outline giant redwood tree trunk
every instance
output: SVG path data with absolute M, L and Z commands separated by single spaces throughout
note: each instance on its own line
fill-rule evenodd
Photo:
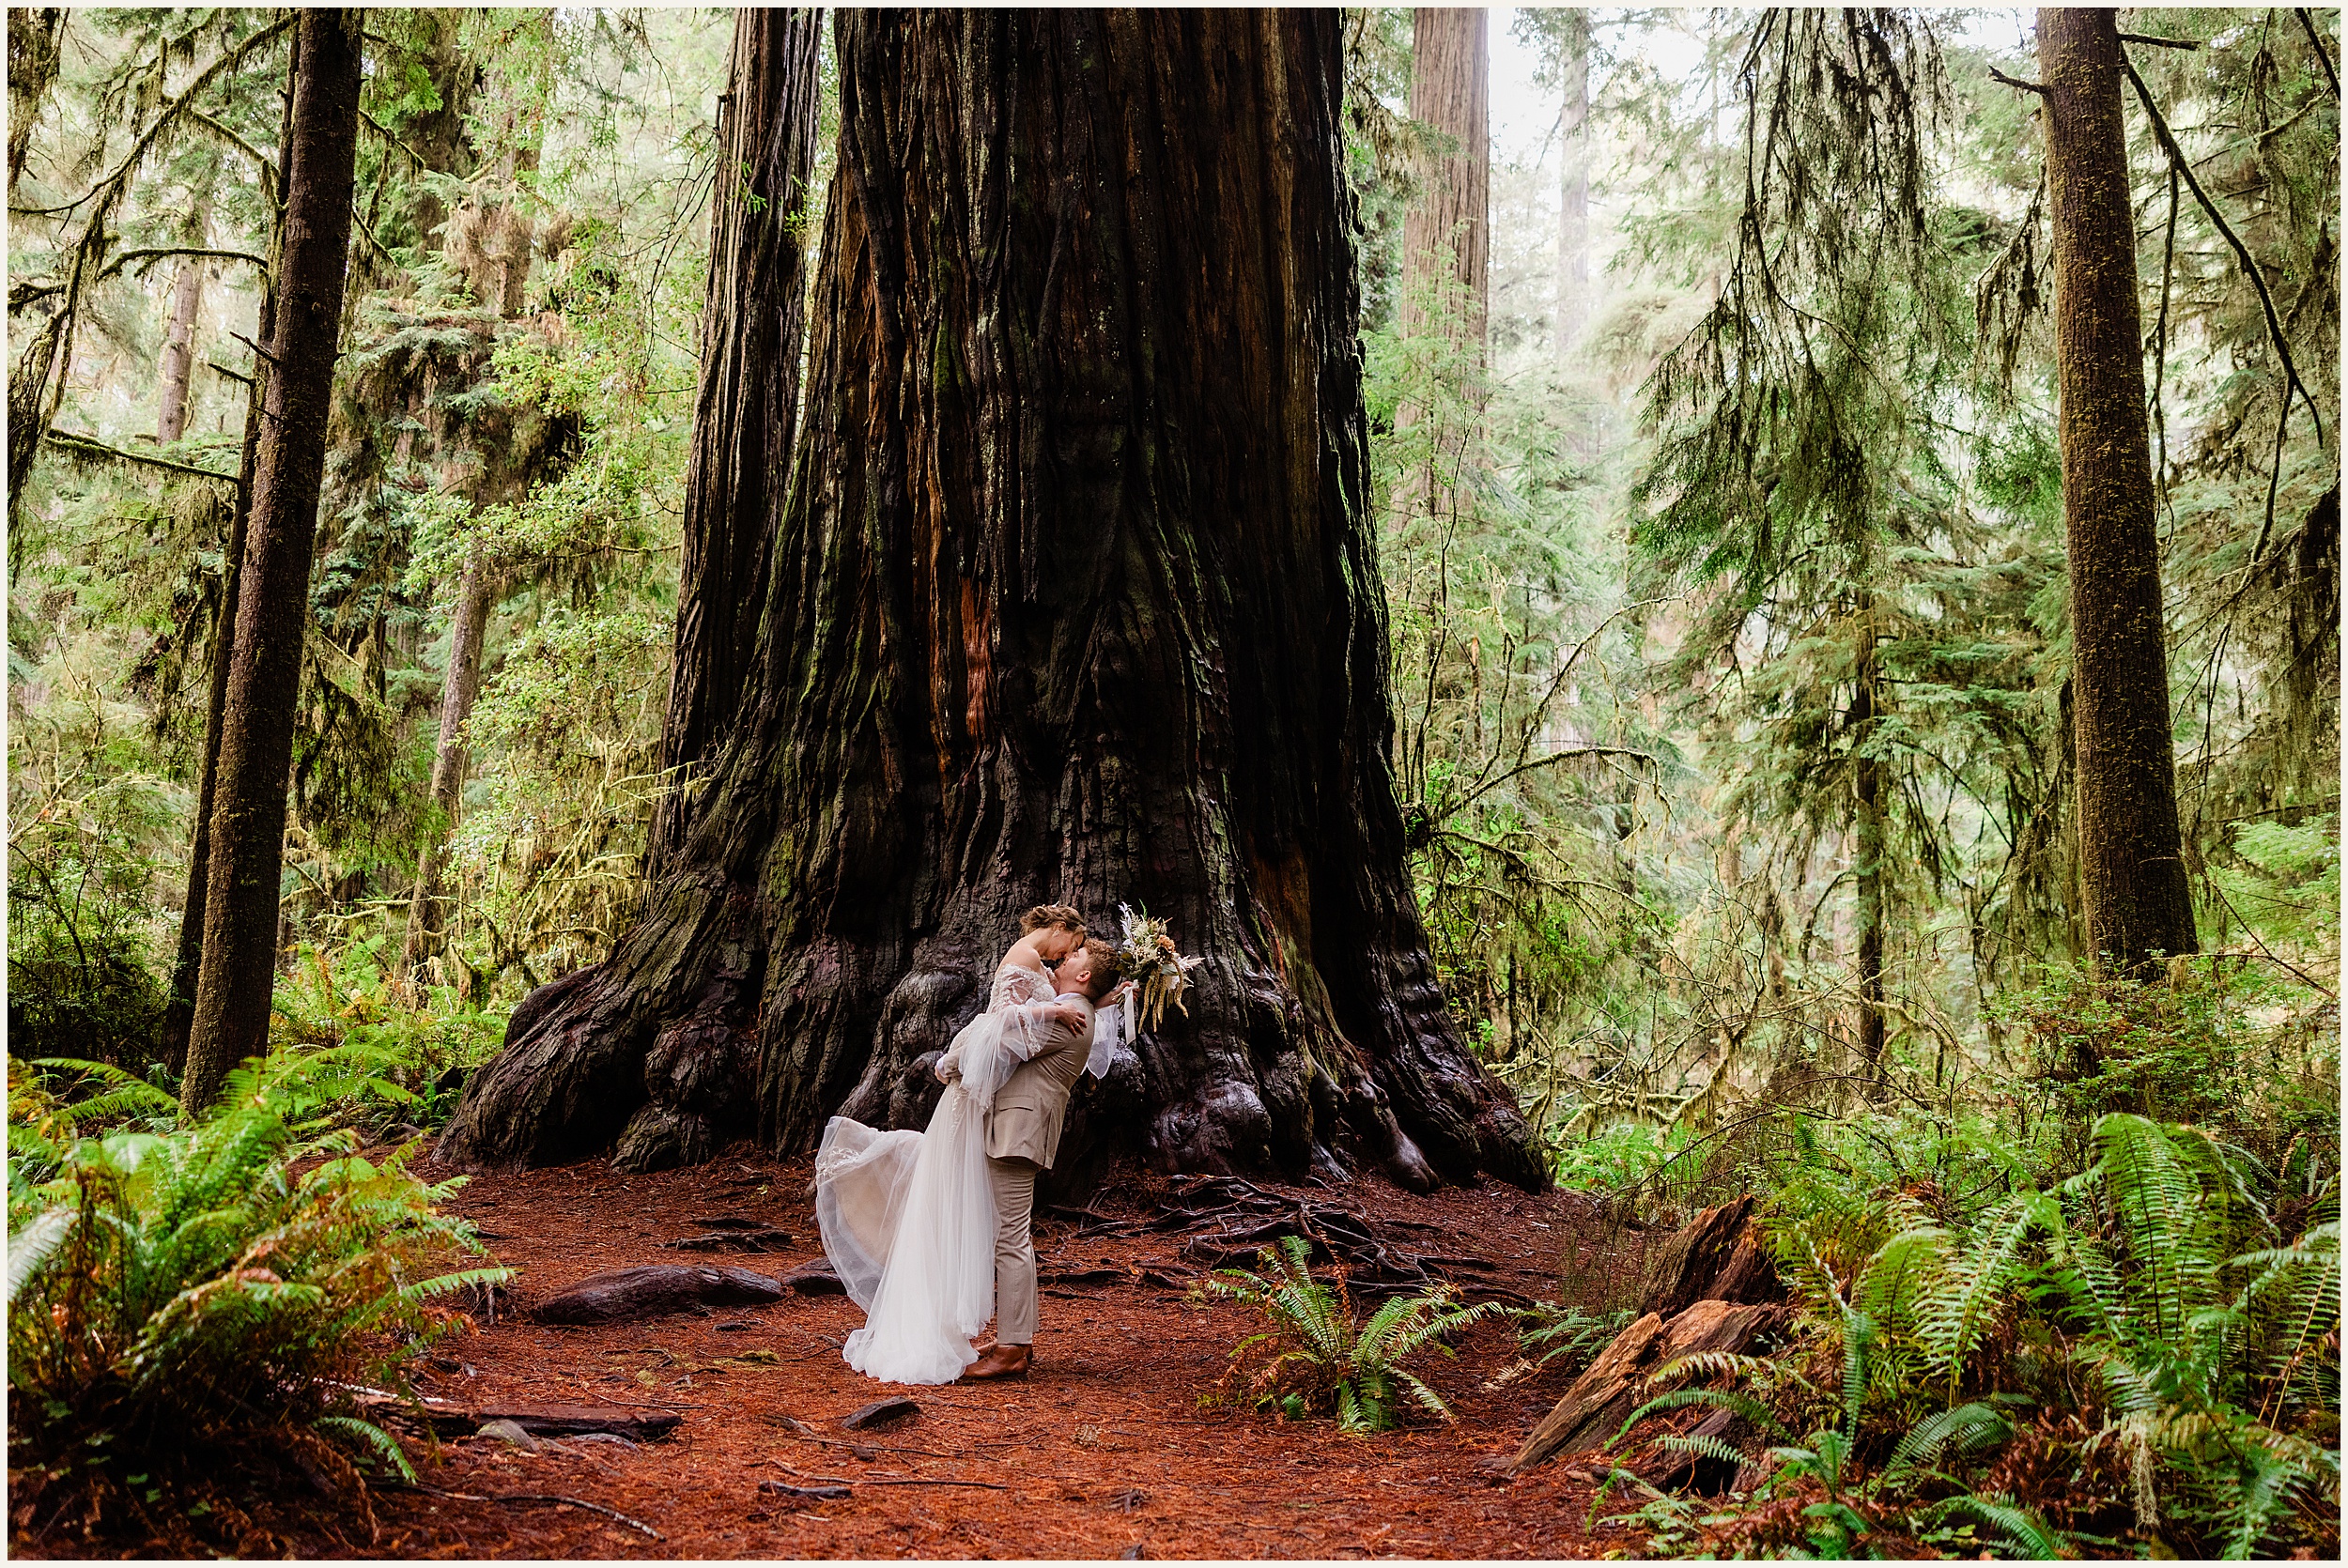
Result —
M 190 1114 L 209 1107 L 230 1068 L 265 1048 L 274 970 L 284 828 L 301 654 L 310 617 L 308 588 L 349 238 L 360 78 L 361 12 L 313 8 L 300 14 L 278 297 L 267 359 L 270 364 L 225 692 L 210 830 L 202 951 L 181 1099 Z
M 672 684 L 663 738 L 663 764 L 685 789 L 737 712 L 756 666 L 758 618 L 777 518 L 788 479 L 798 399 L 807 271 L 815 214 L 809 210 L 819 100 L 820 8 L 737 9 L 728 94 L 719 108 L 720 178 L 714 196 L 711 259 L 703 331 L 703 361 L 688 477 Z M 652 831 L 648 871 L 658 877 L 688 821 L 690 796 L 681 791 L 663 799 Z
M 1530 1186 L 1543 1180 L 1523 1123 L 1449 1024 L 1409 886 L 1389 774 L 1386 641 L 1371 540 L 1350 203 L 1341 165 L 1337 12 L 839 11 L 841 140 L 819 269 L 802 443 L 780 513 L 746 698 L 641 922 L 608 961 L 538 991 L 515 1013 L 505 1052 L 471 1082 L 441 1147 L 459 1161 L 546 1163 L 603 1150 L 636 1168 L 701 1158 L 737 1134 L 804 1148 L 834 1109 L 890 1126 L 918 1123 L 936 1092 L 924 1061 L 983 1005 L 987 976 L 1027 904 L 1065 899 L 1112 930 L 1120 900 L 1148 906 L 1206 960 L 1200 991 L 1072 1104 L 1061 1181 L 1120 1151 L 1178 1169 L 1386 1171 L 1416 1186 L 1491 1170 Z
M 2078 816 L 2090 951 L 2116 972 L 2143 973 L 2153 953 L 2191 953 L 2197 946 L 2186 876 L 2181 853 L 2136 264 L 2121 88 L 2121 45 L 2112 11 L 2044 8 L 2037 16 L 2053 252 L 2061 456 L 2074 637 Z

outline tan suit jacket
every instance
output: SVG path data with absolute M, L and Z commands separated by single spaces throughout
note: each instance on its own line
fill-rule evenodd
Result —
M 1095 1007 L 1079 993 L 1068 993 L 1058 1000 L 1080 1006 L 1084 1019 L 1080 1025 L 1054 1022 L 1044 1046 L 1036 1055 L 1018 1067 L 996 1094 L 988 1118 L 986 1154 L 993 1159 L 1024 1158 L 1047 1170 L 1051 1165 L 1061 1135 L 1065 1109 L 1075 1081 L 1083 1072 L 1089 1055 Z

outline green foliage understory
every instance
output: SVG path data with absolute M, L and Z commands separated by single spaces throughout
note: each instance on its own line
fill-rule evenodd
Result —
M 291 1052 L 232 1074 L 224 1106 L 193 1127 L 170 1130 L 90 1130 L 142 1119 L 168 1129 L 178 1109 L 174 1096 L 102 1063 L 10 1061 L 8 1292 L 9 1469 L 14 1526 L 92 1535 L 123 1530 L 178 1552 L 250 1552 L 254 1529 L 225 1483 L 273 1468 L 322 1488 L 367 1520 L 366 1471 L 413 1480 L 407 1457 L 361 1403 L 404 1393 L 403 1365 L 465 1319 L 438 1299 L 510 1279 L 510 1269 L 451 1266 L 482 1250 L 470 1226 L 436 1209 L 462 1179 L 429 1185 L 408 1171 L 412 1144 L 369 1160 L 333 1115 L 371 1077 L 371 1066 L 349 1048 Z M 97 1092 L 61 1097 L 65 1082 Z
M 2074 1174 L 2041 1187 L 2016 1176 L 1993 1200 L 1966 1204 L 1923 1184 L 1852 1206 L 1791 1188 L 1776 1198 L 1768 1225 L 1799 1309 L 1787 1345 L 1768 1358 L 1700 1353 L 1659 1370 L 1626 1432 L 1654 1413 L 1692 1409 L 1731 1413 L 1727 1434 L 1661 1436 L 1656 1448 L 1737 1471 L 1738 1491 L 1722 1502 L 1659 1497 L 1635 1517 L 1655 1529 L 1655 1549 L 1743 1555 L 1891 1556 L 1988 1546 L 2027 1558 L 2124 1551 L 2188 1557 L 2336 1556 L 2340 1515 L 2340 1239 L 2338 1171 L 2313 1183 L 2301 1144 L 2276 1169 L 2201 1129 L 2112 1112 L 2094 1122 Z

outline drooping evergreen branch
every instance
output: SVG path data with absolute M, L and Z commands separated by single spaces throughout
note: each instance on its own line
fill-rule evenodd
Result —
M 189 110 L 193 100 L 222 74 L 286 31 L 293 24 L 294 13 L 289 13 L 227 50 L 197 74 L 184 90 L 161 110 L 115 168 L 71 202 L 59 206 L 44 208 L 11 207 L 11 212 L 23 216 L 64 216 L 122 185 L 134 171 L 161 133 Z
M 117 275 L 136 264 L 172 256 L 209 258 L 239 262 L 265 270 L 269 264 L 265 257 L 247 251 L 194 247 L 148 247 L 119 252 L 99 274 L 100 280 Z
M 275 188 L 277 176 L 276 161 L 216 117 L 198 110 L 192 109 L 187 112 L 190 122 L 204 130 L 226 146 L 251 161 L 259 172 L 262 192 L 273 210 L 279 203 Z
M 44 439 L 50 444 L 76 456 L 90 460 L 116 462 L 163 470 L 235 484 L 239 477 L 235 472 L 224 472 L 166 458 L 140 453 L 106 444 L 87 435 L 53 428 L 44 433 Z
M 2249 560 L 2255 566 L 2272 532 L 2278 493 L 2293 391 L 2296 391 L 2313 418 L 2319 448 L 2326 442 L 2321 413 L 2300 377 L 2268 287 L 2258 262 L 2202 186 L 2145 84 L 2123 50 L 2122 66 L 2136 91 L 2159 143 L 2210 220 L 2235 252 L 2259 298 L 2271 343 L 2285 371 L 2286 382 L 2279 407 L 2263 519 Z
M 2157 140 L 2208 217 L 2235 252 L 2259 297 L 2271 341 L 2287 374 L 2286 407 L 2290 391 L 2297 391 L 2316 422 L 2318 444 L 2325 440 L 2319 410 L 2298 373 L 2263 274 L 2255 258 L 2201 184 L 2140 75 L 2123 53 L 2123 68 L 2134 86 Z

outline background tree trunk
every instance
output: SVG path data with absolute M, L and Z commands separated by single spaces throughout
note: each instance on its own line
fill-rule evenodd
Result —
M 2090 951 L 2117 973 L 2145 974 L 2152 953 L 2192 953 L 2197 945 L 2179 828 L 2136 265 L 2121 89 L 2121 46 L 2112 11 L 2050 8 L 2038 11 L 2038 45 L 2045 93 L 2046 161 L 2056 276 L 2055 319 L 2060 402 L 2060 443 L 2074 637 L 2078 816 Z
M 1489 54 L 1486 10 L 1479 8 L 1421 8 L 1413 10 L 1413 59 L 1409 104 L 1411 117 L 1430 126 L 1452 145 L 1421 171 L 1423 186 L 1405 215 L 1402 325 L 1406 333 L 1426 329 L 1425 300 L 1438 279 L 1456 284 L 1462 316 L 1452 324 L 1463 341 L 1481 346 L 1485 341 L 1490 292 L 1489 237 Z
M 425 958 L 439 930 L 436 905 L 445 844 L 458 809 L 470 757 L 463 731 L 480 687 L 484 636 L 496 597 L 494 568 L 477 553 L 468 562 L 459 584 L 457 610 L 452 623 L 430 793 L 435 821 L 422 852 L 404 936 L 400 974 L 409 974 Z
M 478 108 L 483 67 L 463 46 L 463 11 L 442 9 L 420 13 L 421 39 L 413 62 L 432 79 L 440 105 L 415 121 L 411 145 L 428 169 L 472 179 L 476 192 L 453 212 L 422 181 L 409 213 L 426 250 L 446 256 L 480 304 L 510 320 L 523 313 L 533 237 L 532 223 L 510 198 L 519 175 L 538 168 L 538 148 L 507 145 L 495 179 L 483 179 L 484 148 L 475 143 L 471 116 Z M 476 549 L 469 556 L 456 587 L 430 787 L 432 808 L 418 858 L 397 973 L 405 999 L 415 999 L 416 971 L 440 945 L 440 908 L 448 838 L 458 818 L 470 757 L 464 730 L 482 684 L 487 629 L 504 574 L 503 564 Z M 477 505 L 517 499 L 530 486 L 531 464 L 490 460 L 476 469 L 471 498 Z M 426 379 L 408 388 L 411 407 L 426 407 L 438 393 Z
M 7 17 L 9 104 L 8 140 L 8 194 L 13 203 L 27 154 L 30 138 L 59 69 L 61 38 L 67 8 L 8 8 Z
M 739 708 L 756 661 L 756 635 L 775 523 L 788 481 L 797 410 L 809 247 L 817 215 L 808 210 L 819 102 L 820 8 L 737 10 L 729 94 L 720 105 L 719 168 L 736 173 L 719 180 L 714 199 L 707 303 L 703 322 L 702 370 L 688 474 L 674 655 L 663 742 L 663 768 L 689 772 L 704 760 Z M 682 837 L 689 807 L 682 792 L 662 801 L 649 839 L 648 874 L 657 876 Z
M 173 294 L 165 345 L 161 364 L 161 403 L 158 419 L 157 441 L 166 444 L 178 440 L 184 429 L 192 374 L 195 328 L 201 299 L 203 262 L 191 257 L 180 268 Z
M 1194 1000 L 1076 1095 L 1057 1176 L 1064 1188 L 1116 1152 L 1183 1170 L 1387 1170 L 1415 1186 L 1491 1170 L 1530 1186 L 1546 1177 L 1509 1097 L 1465 1051 L 1447 1018 L 1408 881 L 1392 785 L 1383 602 L 1371 541 L 1349 192 L 1340 164 L 1340 23 L 1336 11 L 838 11 L 842 135 L 814 305 L 808 420 L 778 529 L 749 695 L 641 921 L 610 961 L 535 992 L 513 1016 L 505 1052 L 474 1078 L 440 1147 L 457 1161 L 544 1163 L 608 1147 L 636 1169 L 700 1158 L 737 1134 L 804 1147 L 832 1109 L 888 1126 L 918 1123 L 935 1097 L 926 1062 L 978 1008 L 1022 906 L 1061 898 L 1112 929 L 1120 900 L 1148 906 L 1206 961 Z
M 182 919 L 170 992 L 159 1032 L 159 1057 L 172 1072 L 184 1074 L 203 953 L 213 810 L 216 801 L 220 749 L 239 613 L 241 570 L 255 484 L 259 443 L 270 370 L 267 357 L 254 357 L 230 531 L 224 554 L 223 580 L 209 663 L 205 742 Z M 273 341 L 276 315 L 276 280 L 283 258 L 284 223 L 282 212 L 269 223 L 268 266 L 260 273 L 255 338 L 262 343 Z M 299 49 L 289 49 L 282 109 L 274 189 L 285 190 Z
M 1886 1035 L 1883 977 L 1886 931 L 1885 872 L 1888 765 L 1880 757 L 1865 755 L 1879 714 L 1880 684 L 1873 596 L 1866 599 L 1860 616 L 1856 687 L 1846 721 L 1853 759 L 1859 1002 L 1857 1037 L 1861 1073 L 1871 1084 L 1878 1079 Z
M 1577 8 L 1565 10 L 1564 69 L 1564 100 L 1561 116 L 1561 169 L 1554 352 L 1559 369 L 1564 369 L 1587 320 L 1589 299 L 1587 121 L 1590 30 L 1588 10 Z
M 319 9 L 301 13 L 287 168 L 285 230 L 269 378 L 224 711 L 209 857 L 203 949 L 180 1103 L 189 1115 L 209 1106 L 229 1068 L 265 1048 L 274 967 L 286 794 L 302 651 L 311 619 L 307 595 L 349 237 L 360 76 L 361 12 Z

